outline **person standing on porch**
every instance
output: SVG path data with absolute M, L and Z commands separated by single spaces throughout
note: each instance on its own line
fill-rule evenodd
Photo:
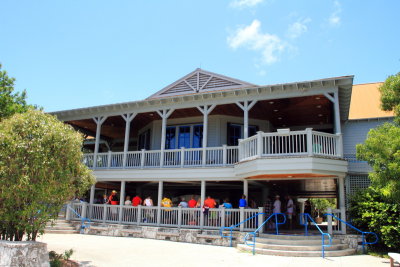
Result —
M 126 197 L 124 204 L 129 206 L 133 204 L 132 203 L 130 199 L 130 196 L 129 195 L 127 196 Z
M 141 200 L 140 196 L 136 195 L 132 200 L 132 206 L 135 206 L 142 205 L 142 198 Z
M 197 202 L 194 198 L 194 196 L 192 196 L 188 203 L 189 208 L 195 208 L 197 206 Z
M 273 206 L 273 213 L 281 213 L 281 204 L 280 197 L 281 196 L 277 195 L 276 194 L 275 199 Z M 273 228 L 277 227 L 276 223 L 274 222 L 273 224 Z M 275 221 L 275 217 L 274 220 Z
M 242 207 L 247 207 L 246 195 L 243 194 L 241 199 L 239 201 L 239 208 Z
M 287 206 L 286 204 L 287 210 L 287 217 L 289 220 L 289 229 L 292 230 L 292 219 L 294 211 L 294 204 L 291 196 L 289 194 L 287 197 Z

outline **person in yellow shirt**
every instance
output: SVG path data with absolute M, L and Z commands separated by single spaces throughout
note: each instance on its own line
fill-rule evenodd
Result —
M 164 213 L 162 213 L 162 217 L 165 224 L 171 224 L 173 219 L 172 217 L 174 213 L 170 211 L 172 210 L 170 209 L 164 209 Z M 161 202 L 161 206 L 164 207 L 172 207 L 172 203 L 171 199 L 165 196 L 162 200 Z

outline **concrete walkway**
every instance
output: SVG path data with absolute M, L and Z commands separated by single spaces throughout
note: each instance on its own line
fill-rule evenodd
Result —
M 91 267 L 101 267 L 116 266 L 120 267 L 139 266 L 176 267 L 185 266 L 195 267 L 230 266 L 228 267 L 242 266 L 303 267 L 317 266 L 338 267 L 348 267 L 361 266 L 376 267 L 389 266 L 389 260 L 366 255 L 347 256 L 341 257 L 323 258 L 309 258 L 285 257 L 262 255 L 253 255 L 249 253 L 238 252 L 235 248 L 212 246 L 137 238 L 111 237 L 90 235 L 70 234 L 46 234 L 37 240 L 48 244 L 48 251 L 53 250 L 60 253 L 72 248 L 74 252 L 72 259 L 78 261 L 82 266 Z

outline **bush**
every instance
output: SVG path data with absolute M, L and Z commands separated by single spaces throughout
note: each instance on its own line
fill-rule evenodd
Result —
M 379 242 L 371 248 L 374 250 L 382 250 L 400 252 L 400 204 L 388 200 L 380 190 L 372 187 L 359 192 L 351 198 L 350 202 L 351 206 L 349 210 L 353 225 L 363 231 L 368 231 L 375 232 L 379 237 Z
M 62 254 L 59 254 L 54 251 L 50 251 L 49 253 L 50 267 L 61 267 L 63 266 L 63 262 L 68 262 L 74 251 L 71 249 L 66 251 Z M 64 265 L 66 265 L 65 263 Z

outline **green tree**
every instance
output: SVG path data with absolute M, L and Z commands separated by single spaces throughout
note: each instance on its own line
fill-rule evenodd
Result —
M 392 75 L 387 78 L 384 83 L 379 89 L 381 93 L 381 108 L 386 111 L 394 111 L 394 112 L 396 116 L 395 121 L 399 126 L 400 124 L 400 72 L 395 75 Z
M 0 239 L 13 241 L 21 241 L 25 235 L 27 240 L 35 240 L 38 234 L 43 233 L 46 223 L 51 220 L 56 218 L 58 213 L 65 202 L 75 196 L 79 196 L 85 193 L 95 180 L 90 170 L 81 162 L 82 156 L 81 147 L 83 139 L 82 135 L 75 131 L 68 125 L 58 121 L 55 117 L 36 110 L 29 110 L 25 113 L 16 114 L 0 122 Z
M 14 93 L 14 86 L 15 78 L 9 77 L 6 71 L 1 69 L 2 65 L 0 63 L 0 122 L 4 118 L 8 117 L 16 113 L 26 112 L 30 106 L 26 103 L 26 93 L 25 89 L 22 93 Z
M 373 185 L 374 186 L 382 189 L 383 194 L 387 197 L 400 200 L 400 127 L 390 123 L 386 123 L 370 131 L 364 144 L 358 144 L 356 148 L 357 152 L 357 157 L 358 159 L 367 161 L 369 165 L 373 168 L 373 172 L 369 173 L 369 177 Z

